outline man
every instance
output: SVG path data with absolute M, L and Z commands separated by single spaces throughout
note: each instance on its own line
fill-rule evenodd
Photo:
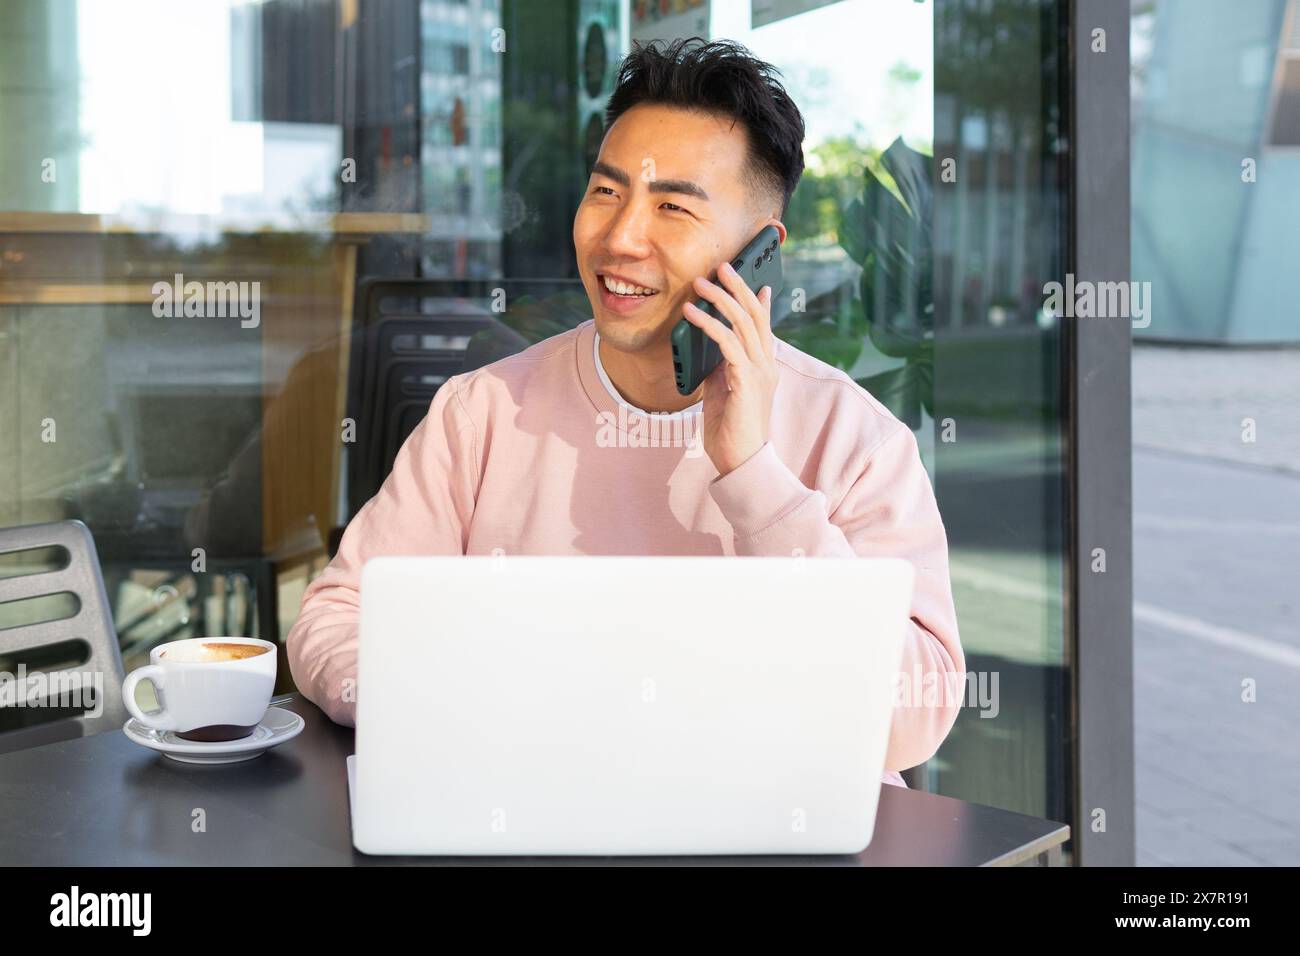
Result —
M 354 724 L 359 578 L 364 561 L 380 554 L 615 554 L 903 557 L 918 573 L 902 666 L 911 687 L 946 688 L 965 673 L 949 582 L 946 537 L 912 432 L 845 374 L 774 338 L 770 324 L 771 289 L 750 292 L 726 262 L 768 223 L 786 237 L 781 218 L 803 170 L 803 119 L 768 66 L 735 44 L 696 42 L 636 49 L 624 62 L 607 110 L 607 132 L 572 227 L 577 261 L 595 318 L 511 357 L 447 380 L 396 460 L 391 476 L 348 526 L 334 561 L 307 589 L 287 647 L 297 686 L 339 723 Z M 954 723 L 959 703 L 933 694 L 899 696 L 889 738 L 885 782 L 904 785 L 897 771 L 922 763 L 934 753 Z M 669 333 L 683 315 L 719 345 L 724 359 L 694 396 L 676 392 Z M 732 324 L 730 329 L 689 304 L 699 296 L 716 305 Z M 745 601 L 744 594 L 719 594 L 718 601 Z

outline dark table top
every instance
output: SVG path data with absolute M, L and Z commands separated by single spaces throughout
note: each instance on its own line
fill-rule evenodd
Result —
M 857 856 L 627 857 L 506 858 L 498 857 L 371 857 L 352 849 L 345 759 L 353 750 L 353 730 L 333 724 L 315 705 L 298 696 L 282 706 L 303 716 L 307 725 L 298 737 L 250 761 L 221 767 L 181 764 L 131 742 L 122 733 L 110 731 L 0 756 L 0 865 L 412 865 L 575 864 L 579 865 L 794 864 L 869 866 L 912 865 L 1012 865 L 1029 860 L 1069 839 L 1067 825 L 928 793 L 883 784 L 874 837 L 869 847 Z M 206 829 L 194 832 L 199 809 Z

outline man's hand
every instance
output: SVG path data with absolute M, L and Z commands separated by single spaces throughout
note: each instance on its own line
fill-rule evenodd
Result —
M 727 262 L 717 269 L 721 286 L 701 277 L 694 281 L 695 290 L 731 322 L 732 329 L 688 302 L 683 309 L 684 317 L 719 345 L 723 361 L 704 381 L 702 427 L 704 449 L 721 475 L 726 475 L 754 455 L 768 441 L 771 413 L 778 376 L 775 360 L 775 343 L 771 328 L 771 287 L 764 285 L 756 296 Z

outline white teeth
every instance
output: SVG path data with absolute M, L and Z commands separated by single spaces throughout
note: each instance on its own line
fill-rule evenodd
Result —
M 654 290 L 630 284 L 605 276 L 607 277 L 603 277 L 605 286 L 612 292 L 622 295 L 650 295 L 655 294 L 656 290 Z

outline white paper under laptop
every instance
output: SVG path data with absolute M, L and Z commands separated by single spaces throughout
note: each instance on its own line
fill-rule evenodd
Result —
M 474 855 L 811 854 L 860 852 L 872 836 L 913 578 L 909 562 L 883 559 L 660 557 L 520 557 L 375 558 L 363 569 L 355 778 L 352 797 L 354 845 L 372 854 Z

